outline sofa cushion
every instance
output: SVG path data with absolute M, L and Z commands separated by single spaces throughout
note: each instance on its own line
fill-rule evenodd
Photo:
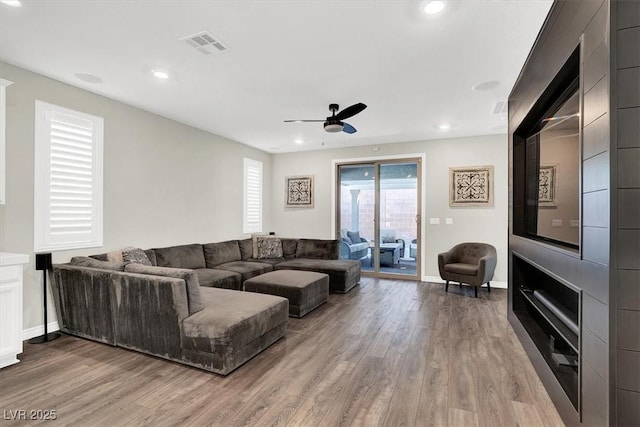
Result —
M 347 236 L 353 245 L 354 244 L 361 243 L 361 238 L 359 232 L 360 231 L 347 231 Z
M 125 267 L 128 264 L 125 262 L 119 262 L 101 261 L 94 258 L 82 256 L 73 257 L 70 261 L 70 264 L 80 266 L 101 269 L 105 270 L 120 271 L 124 271 Z
M 201 244 L 190 244 L 161 248 L 154 248 L 153 250 L 156 256 L 157 266 L 165 267 L 194 269 L 206 267 L 205 259 L 203 249 Z
M 241 261 L 241 253 L 237 239 L 228 241 L 216 243 L 211 243 L 203 245 L 206 264 L 206 268 L 213 268 L 221 264 L 237 261 Z
M 283 254 L 284 258 L 289 259 L 294 258 L 296 255 L 298 240 L 296 239 L 290 239 L 284 238 L 282 239 L 281 239 L 283 250 Z
M 352 253 L 360 251 L 364 251 L 368 250 L 369 246 L 370 245 L 366 242 L 362 242 L 358 243 L 355 243 L 351 245 L 349 245 L 349 249 L 350 253 Z
M 228 347 L 228 351 L 252 342 L 277 327 L 288 322 L 288 299 L 280 297 L 253 293 L 238 292 L 224 289 L 201 288 L 205 309 L 183 320 L 184 348 L 201 352 L 220 353 L 223 349 Z
M 296 252 L 296 258 L 332 259 L 338 259 L 339 253 L 339 244 L 338 240 L 303 239 L 299 239 Z
M 177 278 L 185 281 L 187 289 L 187 296 L 188 310 L 189 314 L 193 314 L 203 309 L 204 305 L 202 301 L 200 290 L 200 286 L 197 274 L 193 270 L 185 269 L 162 267 L 152 266 L 135 263 L 126 264 L 125 272 Z
M 198 276 L 201 287 L 211 287 L 229 289 L 238 290 L 242 290 L 242 280 L 240 274 L 232 271 L 204 268 L 206 269 L 196 269 L 194 270 Z
M 445 264 L 444 269 L 448 272 L 466 275 L 474 276 L 478 274 L 478 265 L 467 264 L 463 263 L 452 263 L 448 264 Z
M 274 266 L 286 260 L 285 258 L 271 258 L 261 259 L 249 258 L 245 261 L 251 262 L 266 263 L 271 265 Z
M 240 249 L 241 259 L 243 261 L 253 258 L 253 242 L 251 238 L 240 240 L 239 239 L 238 244 Z
M 150 261 L 152 266 L 157 266 L 157 261 L 155 253 L 152 249 L 151 249 L 144 250 L 144 251 Z
M 250 278 L 264 273 L 273 270 L 273 268 L 271 264 L 260 262 L 236 261 L 228 263 L 222 264 L 216 266 L 216 269 L 225 270 L 240 273 L 242 282 Z
M 151 266 L 152 264 L 145 251 L 139 248 L 127 248 L 122 251 L 122 258 L 124 262 L 127 262 Z
M 279 258 L 283 257 L 282 243 L 280 239 L 275 237 L 257 236 L 253 238 L 254 244 L 254 249 L 253 258 L 260 259 Z

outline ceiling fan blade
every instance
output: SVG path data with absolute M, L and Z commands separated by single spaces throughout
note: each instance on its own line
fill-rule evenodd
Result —
M 284 120 L 284 122 L 289 123 L 307 122 L 325 122 L 326 120 L 327 119 L 315 120 L 309 120 L 303 119 L 305 120 Z
M 355 128 L 351 125 L 347 123 L 344 123 L 343 126 L 343 132 L 350 134 L 357 132 L 356 128 Z
M 368 107 L 365 104 L 361 103 L 357 103 L 346 108 L 336 114 L 335 118 L 342 121 L 343 120 L 351 117 L 359 113 Z

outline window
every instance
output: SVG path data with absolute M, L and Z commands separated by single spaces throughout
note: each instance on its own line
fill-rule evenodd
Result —
M 35 113 L 35 180 L 34 199 L 35 213 L 34 248 L 36 252 L 48 250 L 59 250 L 102 246 L 102 168 L 103 146 L 103 119 L 36 100 Z
M 257 233 L 262 232 L 262 195 L 263 173 L 263 166 L 262 162 L 246 158 L 244 158 L 244 216 L 243 233 Z

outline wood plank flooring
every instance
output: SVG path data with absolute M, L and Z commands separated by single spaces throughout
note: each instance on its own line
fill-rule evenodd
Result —
M 224 377 L 130 351 L 66 335 L 46 345 L 25 345 L 20 364 L 0 370 L 0 424 L 4 425 L 159 426 L 183 425 L 246 426 L 527 426 L 563 426 L 562 422 L 506 318 L 506 290 L 496 288 L 489 294 L 483 288 L 475 300 L 471 288 L 451 286 L 448 294 L 444 292 L 444 285 L 363 278 L 361 285 L 345 295 L 331 295 L 328 302 L 302 319 L 290 318 L 287 336 L 228 376 Z M 56 410 L 56 421 L 10 421 L 10 411 L 28 410 Z

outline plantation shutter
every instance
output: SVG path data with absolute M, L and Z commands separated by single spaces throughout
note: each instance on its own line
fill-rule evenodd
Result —
M 35 251 L 70 249 L 102 246 L 102 163 L 103 119 L 42 102 L 38 101 L 36 103 L 35 190 Z
M 243 229 L 244 233 L 255 233 L 262 232 L 262 200 L 263 163 L 261 162 L 246 158 L 244 160 L 244 224 Z

